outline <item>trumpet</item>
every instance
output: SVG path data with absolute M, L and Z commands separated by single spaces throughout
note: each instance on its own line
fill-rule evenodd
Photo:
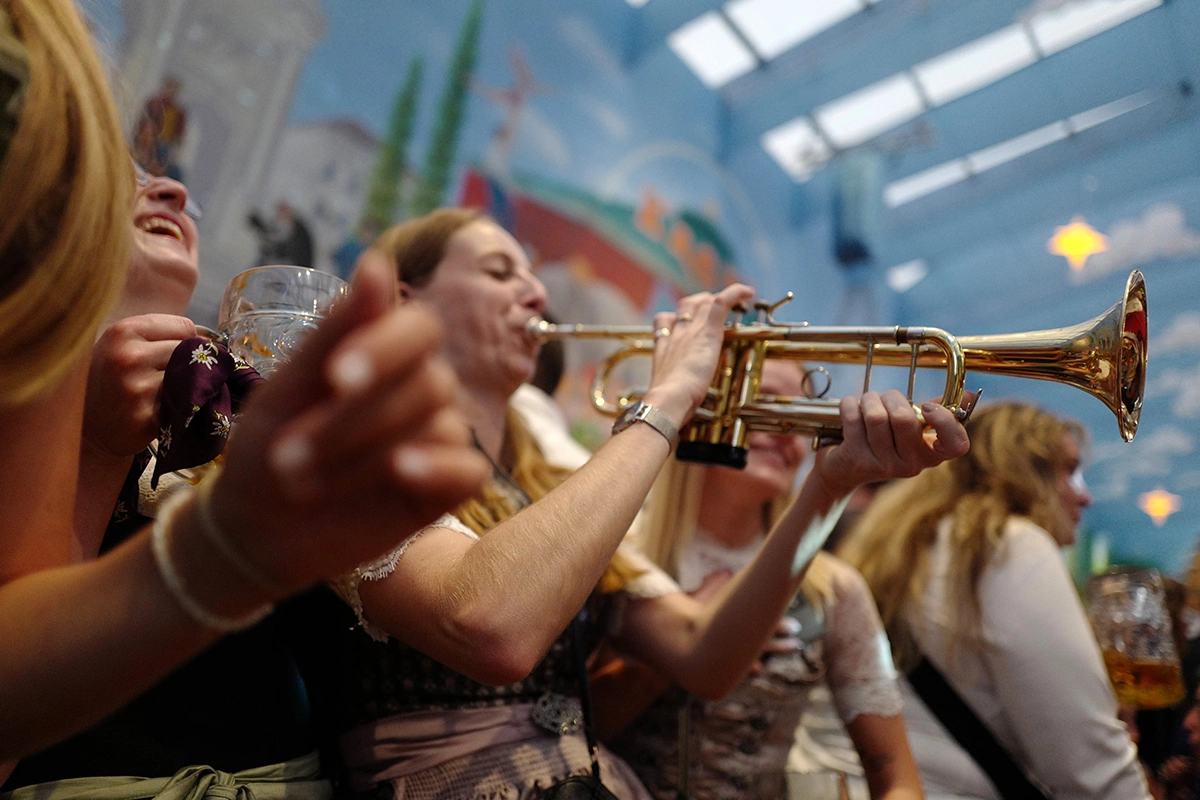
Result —
M 743 468 L 746 460 L 746 439 L 751 430 L 813 436 L 814 443 L 842 438 L 838 403 L 820 396 L 803 398 L 762 396 L 758 391 L 763 365 L 767 359 L 783 359 L 810 364 L 862 364 L 865 370 L 862 392 L 869 391 L 873 366 L 908 366 L 908 399 L 911 404 L 917 368 L 943 369 L 946 378 L 941 403 L 964 422 L 974 403 L 963 405 L 966 372 L 983 372 L 1050 381 L 1075 386 L 1101 400 L 1115 414 L 1123 440 L 1132 441 L 1138 428 L 1144 392 L 1147 355 L 1146 294 L 1143 274 L 1135 270 L 1130 274 L 1122 298 L 1102 315 L 1074 326 L 1011 334 L 956 337 L 939 328 L 919 326 L 820 326 L 776 321 L 775 312 L 793 298 L 791 292 L 777 303 L 756 302 L 754 323 L 728 322 L 715 376 L 704 401 L 679 435 L 678 459 Z M 651 327 L 554 324 L 536 318 L 527 325 L 530 335 L 543 341 L 555 339 L 616 339 L 622 346 L 599 366 L 591 388 L 592 405 L 603 414 L 616 416 L 639 399 L 643 392 L 629 391 L 610 402 L 605 391 L 613 369 L 627 358 L 653 354 L 655 332 Z

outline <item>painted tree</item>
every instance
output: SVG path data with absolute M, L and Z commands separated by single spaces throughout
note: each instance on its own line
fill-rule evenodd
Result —
M 447 84 L 441 100 L 438 119 L 430 144 L 420 182 L 412 203 L 412 214 L 417 215 L 426 213 L 442 205 L 451 179 L 455 162 L 457 145 L 463 121 L 468 93 L 468 86 L 476 61 L 483 14 L 483 0 L 473 0 L 463 24 L 455 54 L 448 73 Z
M 423 59 L 419 55 L 410 61 L 405 80 L 394 101 L 385 137 L 379 149 L 372 173 L 364 213 L 359 225 L 360 231 L 372 228 L 376 231 L 382 231 L 394 223 L 399 215 L 401 181 L 408 166 L 407 151 L 414 125 L 423 71 Z

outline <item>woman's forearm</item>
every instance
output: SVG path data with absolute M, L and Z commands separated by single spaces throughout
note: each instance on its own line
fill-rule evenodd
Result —
M 846 726 L 859 756 L 872 800 L 923 800 L 924 796 L 917 767 L 908 742 L 902 716 L 885 716 L 873 714 L 860 714 Z
M 621 645 L 672 677 L 688 690 L 710 699 L 724 696 L 739 682 L 759 656 L 803 578 L 809 559 L 796 560 L 798 555 L 833 522 L 830 513 L 839 503 L 821 484 L 807 479 L 796 499 L 769 536 L 752 562 L 727 583 L 714 599 L 702 605 L 682 595 L 634 604 L 620 635 Z
M 446 553 L 435 540 L 416 539 L 389 580 L 360 584 L 365 614 L 372 622 L 443 663 L 485 683 L 507 683 L 526 675 L 566 627 L 598 582 L 635 517 L 669 451 L 666 440 L 650 426 L 637 424 L 612 439 L 582 468 L 543 498 L 492 529 L 478 541 L 466 545 L 459 534 L 449 534 L 457 553 Z

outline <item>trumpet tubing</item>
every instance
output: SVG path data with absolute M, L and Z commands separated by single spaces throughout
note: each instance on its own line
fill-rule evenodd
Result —
M 792 295 L 773 305 L 757 303 L 758 321 L 726 326 L 723 349 L 708 397 L 680 435 L 679 458 L 738 466 L 745 463 L 745 436 L 752 430 L 810 435 L 816 438 L 840 438 L 841 426 L 837 402 L 826 399 L 758 398 L 757 391 L 763 363 L 769 359 L 785 359 L 814 364 L 862 364 L 865 369 L 863 392 L 869 388 L 872 366 L 909 367 L 908 397 L 911 402 L 916 369 L 943 369 L 946 375 L 942 404 L 963 419 L 969 411 L 961 407 L 966 372 L 986 372 L 1074 385 L 1101 400 L 1116 415 L 1123 440 L 1132 441 L 1137 431 L 1144 390 L 1147 353 L 1145 281 L 1138 270 L 1130 274 L 1123 297 L 1102 315 L 1074 326 L 1022 333 L 956 337 L 938 328 L 918 326 L 868 327 L 825 327 L 775 321 L 772 313 Z M 605 393 L 612 370 L 625 359 L 653 353 L 655 330 L 641 326 L 555 325 L 536 319 L 528 326 L 531 334 L 542 339 L 616 339 L 624 344 L 599 367 L 592 388 L 592 404 L 601 412 L 614 417 L 641 395 L 631 391 L 611 402 Z

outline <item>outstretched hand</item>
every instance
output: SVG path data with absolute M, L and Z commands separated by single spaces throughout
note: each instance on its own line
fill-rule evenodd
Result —
M 220 526 L 238 539 L 246 554 L 281 584 L 298 588 L 338 574 L 379 555 L 473 494 L 490 472 L 488 464 L 472 446 L 466 424 L 454 406 L 457 382 L 437 353 L 442 335 L 437 317 L 413 304 L 392 309 L 395 293 L 394 269 L 384 254 L 368 250 L 359 265 L 347 301 L 335 309 L 289 363 L 280 366 L 252 398 L 226 451 L 227 466 L 213 491 L 214 513 Z
M 924 425 L 903 393 L 893 390 L 882 394 L 868 392 L 860 397 L 848 397 L 841 400 L 840 409 L 843 431 L 843 442 L 818 450 L 813 472 L 831 498 L 844 497 L 861 484 L 895 478 L 912 477 L 925 469 L 965 454 L 969 448 L 969 440 L 965 429 L 951 411 L 933 401 L 921 405 Z

